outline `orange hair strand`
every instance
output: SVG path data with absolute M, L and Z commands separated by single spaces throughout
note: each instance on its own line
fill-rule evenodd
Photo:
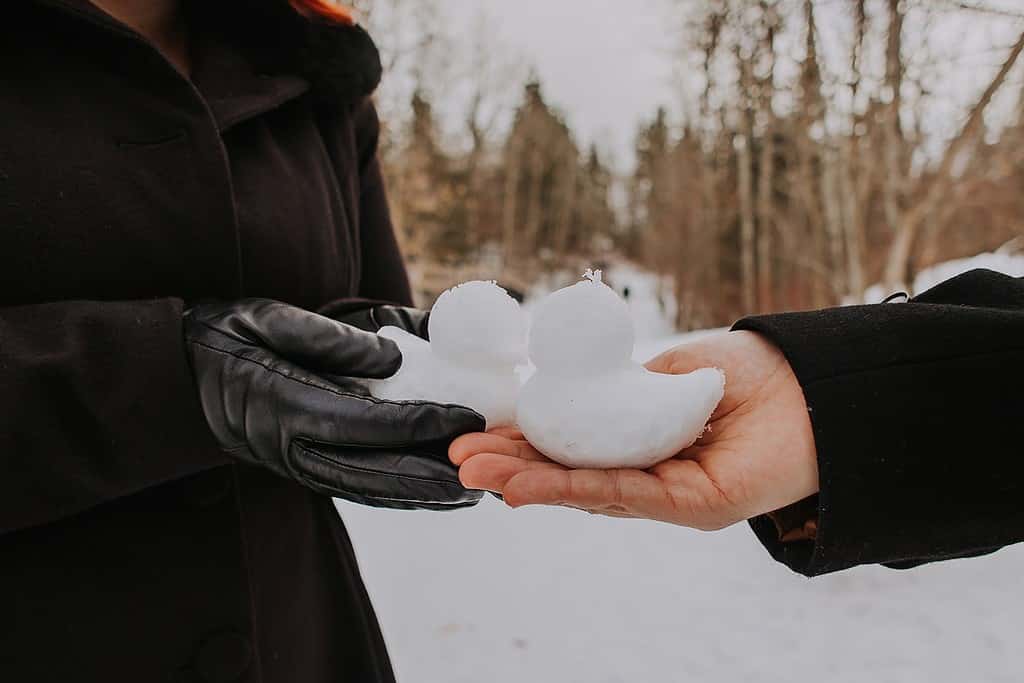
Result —
M 300 13 L 309 18 L 314 18 L 345 25 L 351 25 L 355 23 L 351 11 L 328 0 L 289 0 L 292 7 Z

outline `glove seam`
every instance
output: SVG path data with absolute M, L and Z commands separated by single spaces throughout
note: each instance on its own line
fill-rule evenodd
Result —
M 333 387 L 323 386 L 288 375 L 264 363 L 241 354 L 214 346 L 198 340 L 194 339 L 190 342 L 197 346 L 233 357 L 256 365 L 287 380 L 330 393 L 340 397 L 355 399 L 376 405 L 438 406 L 448 408 L 465 408 L 454 404 L 443 404 L 426 401 L 390 401 L 343 391 Z
M 191 319 L 197 324 L 218 335 L 233 342 L 242 344 L 253 345 L 253 340 L 245 337 L 228 333 L 205 320 L 192 315 Z M 201 344 L 198 338 L 186 331 L 186 338 L 194 343 Z M 266 345 L 266 340 L 259 336 L 258 340 Z
M 439 501 L 427 501 L 420 499 L 401 498 L 377 495 L 364 492 L 357 492 L 340 486 L 326 485 L 310 478 L 299 472 L 299 477 L 306 486 L 315 490 L 326 490 L 331 497 L 344 499 L 348 496 L 365 500 L 378 501 L 393 503 L 400 503 L 408 505 L 428 505 L 442 507 L 459 508 L 468 506 L 467 502 L 450 503 Z
M 392 478 L 425 483 L 438 484 L 460 490 L 468 490 L 462 486 L 453 482 L 436 479 L 384 472 L 339 462 L 329 458 L 313 450 L 306 447 L 300 443 L 293 442 L 294 447 L 304 452 L 339 468 L 366 474 L 380 475 Z M 299 473 L 303 478 L 307 478 L 304 473 Z M 403 499 L 393 499 L 399 501 Z

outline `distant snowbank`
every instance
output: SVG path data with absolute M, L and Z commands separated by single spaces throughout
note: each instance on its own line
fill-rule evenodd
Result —
M 938 284 L 959 274 L 975 269 L 982 268 L 1004 273 L 1016 277 L 1024 277 L 1024 253 L 1012 254 L 998 251 L 991 253 L 984 253 L 971 257 L 945 262 L 927 269 L 918 274 L 914 281 L 913 290 L 915 294 L 920 293 Z
M 604 281 L 626 300 L 633 320 L 638 342 L 668 337 L 676 332 L 672 319 L 676 305 L 670 280 L 640 268 L 628 262 L 619 262 L 602 271 Z M 538 281 L 526 292 L 524 309 L 529 313 L 534 305 L 546 294 L 579 281 L 582 277 L 582 273 L 561 270 L 550 273 Z
M 621 262 L 610 266 L 603 273 L 605 282 L 625 298 L 633 319 L 637 342 L 634 356 L 639 361 L 645 361 L 672 347 L 723 330 L 715 329 L 681 333 L 675 329 L 672 319 L 676 306 L 671 279 L 654 274 L 628 262 Z M 920 293 L 946 280 L 974 269 L 989 269 L 1016 277 L 1024 277 L 1024 252 L 1018 251 L 1024 245 L 1011 242 L 999 250 L 937 264 L 918 273 L 910 290 L 911 295 Z M 582 275 L 565 269 L 548 274 L 536 282 L 526 293 L 524 309 L 529 313 L 534 305 L 546 294 L 579 281 Z M 892 293 L 883 284 L 874 284 L 867 289 L 861 303 L 879 303 Z M 844 304 L 859 303 L 850 297 Z
M 1024 253 L 1014 253 L 1013 242 L 994 252 L 983 253 L 973 256 L 940 263 L 919 272 L 915 278 L 909 294 L 914 295 L 919 294 L 951 278 L 974 269 L 988 269 L 1016 277 L 1024 277 Z M 865 291 L 863 303 L 878 303 L 891 294 L 882 284 L 874 284 Z

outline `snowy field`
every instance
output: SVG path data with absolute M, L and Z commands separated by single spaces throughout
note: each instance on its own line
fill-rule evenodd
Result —
M 985 558 L 948 562 L 904 572 L 869 566 L 808 581 L 771 560 L 744 524 L 713 535 L 651 522 L 595 517 L 571 510 L 547 508 L 510 509 L 489 496 L 476 508 L 452 514 L 381 511 L 339 502 L 339 508 L 349 528 L 396 667 L 400 683 L 912 683 L 1020 683 L 1024 675 L 1024 545 Z M 637 273 L 613 273 L 610 281 L 630 284 L 630 305 L 641 337 L 636 355 L 648 357 L 686 338 L 670 335 L 656 303 L 654 281 Z M 1024 259 L 1017 258 L 998 269 L 1024 273 Z M 971 267 L 974 262 L 959 262 L 954 272 Z
M 728 683 L 1017 683 L 1024 680 L 1024 547 L 1010 548 L 986 558 L 948 562 L 901 573 L 871 566 L 812 580 L 801 578 L 770 559 L 744 524 L 712 535 L 650 522 L 593 517 L 573 510 L 528 508 L 512 511 L 490 497 L 474 509 L 448 514 L 390 512 L 339 504 L 353 538 L 401 683 L 636 683 L 673 682 Z

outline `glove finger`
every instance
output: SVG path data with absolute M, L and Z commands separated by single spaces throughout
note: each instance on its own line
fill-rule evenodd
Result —
M 370 311 L 373 321 L 379 331 L 380 327 L 390 326 L 399 327 L 429 342 L 429 312 L 411 308 L 387 305 L 376 307 Z
M 466 407 L 419 401 L 399 402 L 387 401 L 346 391 L 322 378 L 310 375 L 284 361 L 278 361 L 269 379 L 280 386 L 265 394 L 274 397 L 274 405 L 267 408 L 275 414 L 288 416 L 288 434 L 282 435 L 285 439 L 302 438 L 320 443 L 375 448 L 399 448 L 413 446 L 437 445 L 442 451 L 453 440 L 462 434 L 485 430 L 486 420 L 478 413 Z
M 384 509 L 401 510 L 425 510 L 443 512 L 454 511 L 475 506 L 483 498 L 483 494 L 469 496 L 465 502 L 449 504 L 439 503 L 412 502 L 380 499 L 376 499 L 353 492 L 333 492 L 326 490 L 317 489 L 322 493 L 336 499 L 340 499 L 366 506 Z
M 372 307 L 355 310 L 330 316 L 335 320 L 371 332 L 378 332 L 382 327 L 391 326 L 400 328 L 425 340 L 429 340 L 428 331 L 429 312 L 411 308 L 388 305 L 378 305 Z
M 380 450 L 353 448 L 314 443 L 304 439 L 296 439 L 290 449 L 291 465 L 307 484 L 332 496 L 389 507 L 413 507 L 434 506 L 440 508 L 475 504 L 482 496 L 482 492 L 467 489 L 459 483 L 457 469 L 430 454 L 422 454 L 412 451 L 386 449 Z
M 316 309 L 317 313 L 326 317 L 351 324 L 348 320 L 348 316 L 372 309 L 372 308 L 383 305 L 389 305 L 389 301 L 352 297 L 332 301 L 327 304 Z
M 380 379 L 392 376 L 401 367 L 402 357 L 396 344 L 375 334 L 287 304 L 270 300 L 254 300 L 225 321 L 236 334 L 259 340 L 276 353 L 309 370 L 321 374 Z

